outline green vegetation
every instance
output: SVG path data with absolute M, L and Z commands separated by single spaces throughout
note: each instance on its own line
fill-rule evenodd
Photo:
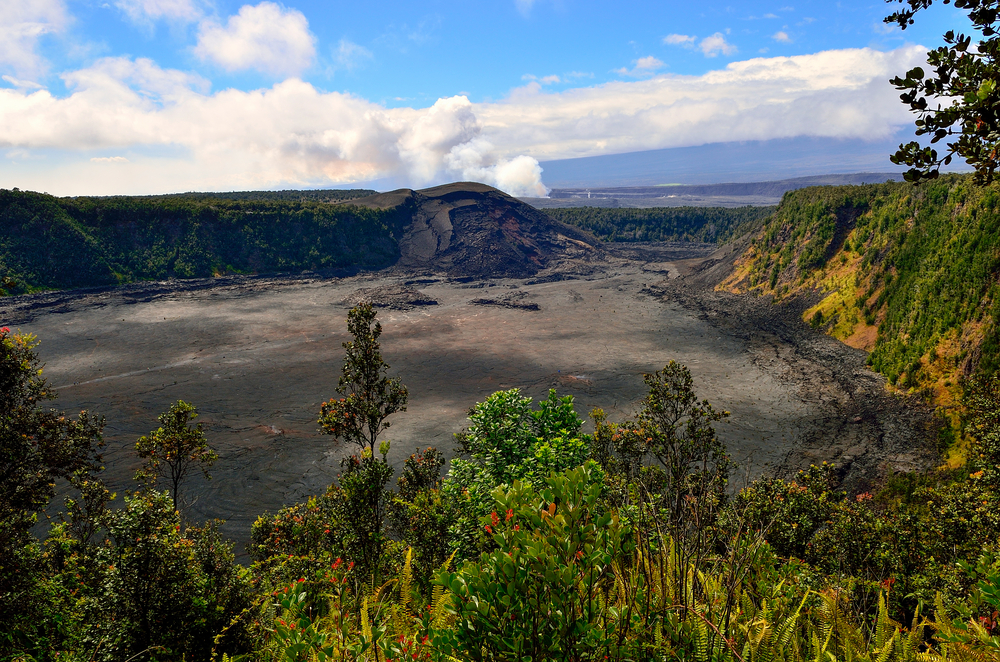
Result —
M 174 510 L 178 510 L 180 484 L 195 465 L 200 465 L 204 476 L 209 479 L 208 469 L 218 458 L 218 454 L 209 447 L 200 423 L 192 427 L 191 421 L 198 416 L 195 406 L 180 400 L 157 418 L 162 425 L 147 436 L 141 437 L 136 444 L 136 454 L 144 461 L 137 475 L 138 481 L 155 483 L 158 477 L 169 481 Z
M 980 38 L 972 45 L 972 37 L 949 29 L 942 35 L 945 44 L 927 53 L 930 76 L 919 66 L 890 81 L 902 93 L 899 98 L 919 117 L 915 122 L 917 136 L 931 136 L 931 145 L 951 136 L 959 136 L 952 142 L 948 142 L 945 154 L 940 156 L 935 148 L 922 146 L 916 141 L 901 145 L 891 161 L 912 167 L 904 176 L 909 181 L 919 181 L 938 178 L 940 166 L 950 164 L 956 154 L 975 168 L 978 183 L 989 183 L 994 179 L 1000 159 L 998 152 L 1000 145 L 1000 90 L 997 85 L 1000 75 L 1000 5 L 997 0 L 955 0 L 954 7 L 967 11 L 972 29 Z M 915 14 L 933 5 L 933 0 L 886 0 L 908 6 L 885 18 L 885 23 L 894 23 L 904 30 L 913 23 Z
M 903 183 L 839 187 L 814 187 L 787 193 L 775 215 L 767 220 L 726 286 L 782 297 L 819 290 L 824 299 L 805 312 L 804 319 L 849 343 L 870 350 L 869 364 L 900 388 L 933 388 L 941 404 L 953 404 L 958 396 L 960 376 L 975 373 L 994 374 L 1000 366 L 1000 284 L 1000 226 L 996 221 L 1000 192 L 994 187 L 978 187 L 970 176 L 949 176 L 917 186 Z
M 218 200 L 285 202 L 313 202 L 336 203 L 368 196 L 379 193 L 375 190 L 363 189 L 333 189 L 299 190 L 264 191 L 204 192 L 193 192 L 147 196 L 140 197 L 150 200 L 181 199 L 195 201 Z
M 650 241 L 694 241 L 723 243 L 756 229 L 764 219 L 774 213 L 776 207 L 758 207 L 746 206 L 737 208 L 704 207 L 652 208 L 606 208 L 584 207 L 544 209 L 545 213 L 557 220 L 589 231 L 607 241 L 643 242 Z
M 346 354 L 337 392 L 345 397 L 322 403 L 319 422 L 324 432 L 337 438 L 358 445 L 363 451 L 366 447 L 369 455 L 374 456 L 377 438 L 391 426 L 386 419 L 392 414 L 406 411 L 408 392 L 399 379 L 387 377 L 389 367 L 382 358 L 379 340 L 382 331 L 380 323 L 375 319 L 376 311 L 371 303 L 362 303 L 351 310 L 348 319 L 348 331 L 355 337 L 353 341 L 342 343 Z
M 571 398 L 551 395 L 537 405 L 514 389 L 497 393 L 470 411 L 470 427 L 458 437 L 465 452 L 442 478 L 443 456 L 433 448 L 408 458 L 393 491 L 387 441 L 376 458 L 369 437 L 337 434 L 360 447 L 325 494 L 258 519 L 252 527 L 251 567 L 240 567 L 214 524 L 183 529 L 170 495 L 145 480 L 120 503 L 101 484 L 93 452 L 101 432 L 85 413 L 74 423 L 37 405 L 47 388 L 38 374 L 33 339 L 0 328 L 0 420 L 5 463 L 17 453 L 32 460 L 23 475 L 5 474 L 0 525 L 5 533 L 0 554 L 0 660 L 158 661 L 503 660 L 750 662 L 848 660 L 887 662 L 1000 660 L 1000 450 L 1000 380 L 976 379 L 967 390 L 972 445 L 969 464 L 956 473 L 892 476 L 878 492 L 850 496 L 835 490 L 833 466 L 812 467 L 791 480 L 764 477 L 735 492 L 728 488 L 732 465 L 713 428 L 726 414 L 697 398 L 689 371 L 674 362 L 644 377 L 650 393 L 633 419 L 613 422 L 596 409 L 594 435 L 584 434 Z M 384 379 L 374 313 L 367 307 L 351 311 L 354 356 L 344 363 L 345 384 L 356 383 L 358 371 Z M 63 517 L 41 541 L 28 528 L 53 494 L 49 481 L 71 473 L 76 488 Z M 191 437 L 190 410 L 178 404 L 161 419 Z M 383 404 L 384 392 L 357 389 L 358 412 Z M 21 485 L 29 495 L 11 500 Z
M 353 268 L 381 268 L 393 263 L 398 256 L 397 240 L 403 220 L 397 210 L 382 211 L 353 206 L 338 206 L 310 199 L 219 197 L 189 194 L 155 197 L 63 198 L 36 193 L 0 190 L 0 288 L 10 293 L 47 289 L 113 285 L 153 279 L 203 277 L 233 273 L 260 273 Z

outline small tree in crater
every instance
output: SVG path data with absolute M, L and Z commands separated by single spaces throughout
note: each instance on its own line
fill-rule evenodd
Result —
M 136 446 L 137 453 L 144 461 L 135 479 L 148 484 L 155 483 L 157 477 L 166 478 L 170 483 L 174 509 L 178 509 L 179 486 L 193 465 L 199 465 L 206 478 L 211 478 L 207 470 L 218 458 L 217 454 L 208 444 L 200 422 L 192 427 L 191 421 L 197 417 L 196 409 L 193 405 L 179 400 L 158 417 L 161 427 L 138 440 Z
M 391 425 L 386 419 L 394 413 L 406 410 L 408 394 L 400 379 L 387 377 L 389 367 L 382 358 L 379 341 L 382 329 L 376 318 L 376 312 L 371 303 L 361 303 L 350 310 L 348 317 L 348 330 L 355 340 L 343 344 L 346 354 L 337 392 L 344 397 L 330 400 L 322 404 L 319 422 L 324 433 L 357 444 L 374 456 L 377 437 Z

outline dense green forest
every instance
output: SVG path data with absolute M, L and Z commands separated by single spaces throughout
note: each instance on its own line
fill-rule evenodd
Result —
M 723 243 L 758 228 L 763 220 L 775 212 L 776 207 L 760 207 L 746 206 L 737 208 L 704 207 L 650 208 L 607 208 L 585 207 L 543 209 L 545 213 L 559 221 L 585 229 L 608 241 L 695 241 Z
M 0 287 L 12 293 L 38 290 L 112 285 L 145 280 L 202 277 L 231 273 L 295 272 L 353 267 L 378 269 L 392 264 L 398 257 L 397 238 L 405 219 L 395 210 L 382 211 L 353 206 L 339 206 L 311 200 L 269 199 L 226 199 L 189 195 L 153 197 L 61 198 L 36 193 L 0 190 Z
M 374 190 L 364 189 L 314 189 L 310 190 L 291 189 L 287 190 L 267 191 L 200 192 L 193 192 L 145 196 L 140 196 L 151 200 L 176 198 L 201 201 L 211 199 L 220 200 L 251 201 L 315 202 L 335 203 L 373 195 L 379 192 Z
M 374 210 L 335 203 L 375 193 L 367 190 L 276 191 L 219 193 L 188 193 L 158 196 L 58 198 L 40 193 L 0 190 L 0 292 L 12 294 L 43 290 L 112 285 L 155 279 L 202 277 L 238 273 L 251 274 L 352 268 L 375 269 L 390 266 L 398 256 L 397 243 L 408 209 Z M 608 241 L 654 241 L 673 240 L 724 241 L 755 228 L 774 209 L 746 207 L 737 209 L 566 209 L 546 210 L 552 218 L 584 228 Z
M 174 501 L 186 472 L 210 468 L 215 456 L 188 403 L 177 402 L 135 446 L 141 463 L 134 488 L 118 498 L 102 485 L 99 453 L 104 420 L 85 411 L 74 420 L 47 406 L 53 395 L 39 372 L 35 338 L 0 328 L 0 660 L 158 661 L 497 660 L 682 660 L 695 662 L 818 661 L 916 662 L 1000 660 L 1000 380 L 979 379 L 965 390 L 973 447 L 968 463 L 954 472 L 893 476 L 862 495 L 837 492 L 835 467 L 815 466 L 791 479 L 761 478 L 733 491 L 737 471 L 713 427 L 727 415 L 697 397 L 689 371 L 674 363 L 644 377 L 649 392 L 634 417 L 614 422 L 594 409 L 594 434 L 585 434 L 571 396 L 534 402 L 515 389 L 499 391 L 470 410 L 468 427 L 456 435 L 462 452 L 442 475 L 444 457 L 434 448 L 408 457 L 396 479 L 389 442 L 376 442 L 389 416 L 403 416 L 408 396 L 402 377 L 391 377 L 381 355 L 375 310 L 361 305 L 351 311 L 341 385 L 317 415 L 320 428 L 353 451 L 327 492 L 258 519 L 251 529 L 250 566 L 241 566 L 215 524 L 187 522 Z M 31 529 L 53 496 L 55 481 L 69 481 L 72 495 L 42 540 Z
M 1000 221 L 1000 189 L 976 186 L 971 176 L 949 176 L 915 186 L 907 183 L 801 189 L 786 194 L 777 212 L 767 220 L 726 284 L 728 288 L 775 295 L 780 299 L 819 291 L 821 299 L 804 314 L 807 321 L 849 343 L 870 351 L 869 364 L 901 388 L 929 389 L 942 402 L 952 402 L 957 396 L 960 377 L 979 372 L 992 375 L 1000 366 Z

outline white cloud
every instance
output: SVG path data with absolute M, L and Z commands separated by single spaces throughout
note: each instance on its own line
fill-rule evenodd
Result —
M 536 0 L 515 0 L 515 5 L 517 9 L 522 15 L 527 16 L 530 12 Z
M 542 170 L 536 159 L 523 155 L 512 158 L 497 157 L 495 147 L 488 141 L 480 137 L 454 146 L 444 159 L 447 172 L 457 179 L 476 181 L 488 184 L 514 195 L 525 197 L 543 197 L 548 195 L 548 189 L 542 184 L 541 177 Z
M 121 10 L 133 21 L 139 23 L 146 23 L 161 19 L 190 22 L 198 20 L 203 14 L 201 7 L 193 0 L 115 0 L 114 5 Z
M 28 89 L 42 89 L 44 86 L 36 82 L 19 79 L 8 75 L 2 75 L 2 80 L 17 88 Z
M 776 41 L 783 43 L 791 43 L 792 40 L 789 36 L 785 31 L 778 31 L 771 37 Z
M 669 45 L 678 45 L 686 47 L 693 47 L 696 37 L 691 35 L 671 34 L 663 38 L 663 43 Z
M 926 47 L 909 46 L 886 52 L 867 49 L 846 49 L 792 57 L 753 58 L 698 76 L 662 75 L 645 80 L 614 82 L 549 94 L 535 80 L 497 103 L 472 104 L 463 96 L 441 99 L 428 108 L 388 108 L 348 94 L 321 91 L 296 78 L 250 92 L 231 89 L 210 93 L 208 81 L 184 72 L 161 69 L 150 61 L 109 58 L 63 77 L 71 93 L 60 98 L 47 90 L 0 88 L 0 150 L 48 150 L 46 158 L 30 168 L 0 164 L 6 185 L 71 194 L 144 193 L 184 190 L 225 190 L 379 182 L 380 187 L 431 185 L 457 179 L 477 179 L 518 194 L 538 194 L 543 191 L 538 160 L 706 144 L 802 136 L 883 139 L 913 120 L 886 79 L 925 63 Z M 107 162 L 88 161 L 127 150 L 129 162 L 117 162 L 114 179 L 107 177 Z
M 873 31 L 877 34 L 882 35 L 898 34 L 902 31 L 896 23 L 888 24 L 881 21 L 876 21 L 872 26 Z
M 113 157 L 94 157 L 90 159 L 90 162 L 95 163 L 129 163 L 129 159 L 125 157 L 119 156 L 115 156 Z
M 344 69 L 350 72 L 355 70 L 374 58 L 373 53 L 366 48 L 346 39 L 341 39 L 337 47 L 334 51 L 334 59 L 336 64 L 335 69 Z
M 634 62 L 634 67 L 630 70 L 623 67 L 614 71 L 621 75 L 635 77 L 640 77 L 651 76 L 659 69 L 665 66 L 664 62 L 651 55 L 640 58 Z
M 701 40 L 698 46 L 706 57 L 714 57 L 720 54 L 729 55 L 733 54 L 737 52 L 736 46 L 726 41 L 725 37 L 721 32 L 717 32 L 712 35 Z
M 526 81 L 536 81 L 541 85 L 557 84 L 563 82 L 562 78 L 558 75 L 548 75 L 540 77 L 532 74 L 524 74 L 521 78 Z
M 272 2 L 262 2 L 256 6 L 244 5 L 236 15 L 230 17 L 225 26 L 211 19 L 203 21 L 199 28 L 198 42 L 194 50 L 195 54 L 204 59 L 210 60 L 230 71 L 253 69 L 266 73 L 282 76 L 296 76 L 310 66 L 315 55 L 314 37 L 309 31 L 307 18 L 299 10 L 285 9 Z
M 37 42 L 45 35 L 63 32 L 70 21 L 69 15 L 62 0 L 1 0 L 0 5 L 0 68 L 19 76 L 33 77 L 44 73 L 47 63 L 36 51 Z
M 647 80 L 611 83 L 475 106 L 475 113 L 482 125 L 482 136 L 501 148 L 501 154 L 528 154 L 539 161 L 720 142 L 758 140 L 804 136 L 871 139 L 885 138 L 913 120 L 887 79 L 925 62 L 926 50 L 923 46 L 909 46 L 886 52 L 866 49 L 845 49 L 791 57 L 756 58 L 732 63 L 700 76 L 662 75 Z

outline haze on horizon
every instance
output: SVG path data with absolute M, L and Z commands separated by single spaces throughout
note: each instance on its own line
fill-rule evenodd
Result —
M 65 195 L 356 186 L 377 188 L 422 187 L 459 179 L 484 182 L 518 196 L 545 195 L 544 161 L 745 141 L 831 139 L 870 145 L 909 138 L 913 119 L 887 80 L 919 64 L 947 28 L 963 29 L 967 19 L 953 7 L 936 5 L 906 34 L 881 22 L 895 5 L 866 1 L 725 3 L 635 2 L 623 6 L 585 0 L 535 0 L 330 3 L 308 0 L 244 4 L 229 0 L 4 0 L 0 5 L 0 186 Z

